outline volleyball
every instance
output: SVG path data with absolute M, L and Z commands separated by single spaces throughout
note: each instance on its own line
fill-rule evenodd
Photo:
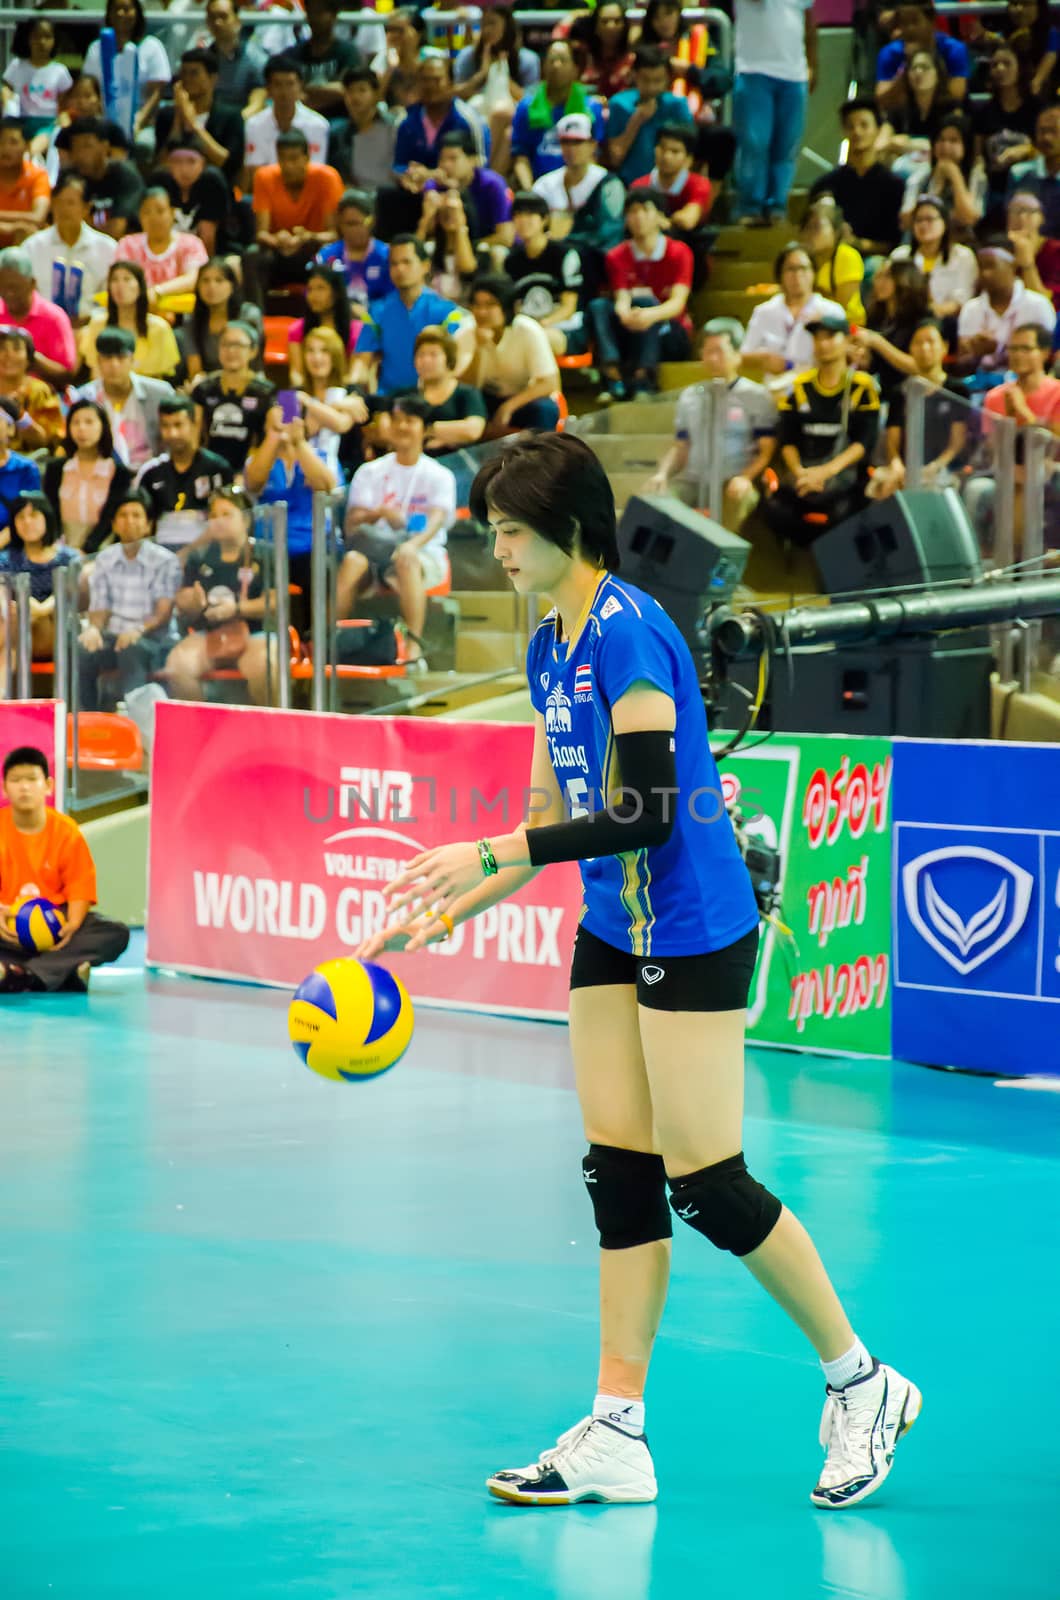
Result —
M 40 954 L 52 949 L 61 936 L 64 925 L 63 915 L 53 903 L 42 897 L 33 897 L 18 901 L 12 906 L 9 918 L 9 925 L 18 939 L 23 950 Z
M 323 963 L 308 975 L 296 991 L 288 1012 L 289 1035 L 298 1055 L 312 1071 L 335 1081 L 358 1082 L 377 1076 L 393 1067 L 410 1044 L 414 1023 L 413 1005 L 402 983 L 383 966 L 343 957 Z

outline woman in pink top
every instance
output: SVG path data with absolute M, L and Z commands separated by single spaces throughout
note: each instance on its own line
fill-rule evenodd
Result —
M 148 286 L 150 303 L 154 305 L 164 296 L 194 292 L 198 270 L 208 259 L 205 245 L 197 235 L 178 231 L 175 226 L 175 216 L 170 198 L 165 188 L 155 187 L 147 190 L 138 209 L 143 232 L 124 236 L 119 242 L 114 260 L 132 262 L 143 269 Z
M 49 462 L 44 472 L 43 489 L 51 504 L 59 509 L 63 539 L 68 546 L 92 555 L 112 537 L 112 516 L 118 500 L 131 483 L 132 472 L 115 454 L 111 425 L 106 413 L 98 403 L 88 398 L 74 402 L 67 418 L 66 435 L 60 454 Z
M 305 336 L 314 329 L 324 327 L 333 329 L 342 341 L 348 356 L 347 381 L 351 381 L 353 355 L 361 325 L 359 321 L 353 320 L 343 272 L 340 267 L 314 263 L 308 270 L 306 286 L 306 316 L 293 322 L 289 331 L 289 372 L 291 386 L 296 389 L 303 385 L 305 372 L 303 350 Z

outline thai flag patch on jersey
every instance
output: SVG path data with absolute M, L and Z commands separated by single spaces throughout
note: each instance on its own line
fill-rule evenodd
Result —
M 590 696 L 592 688 L 591 675 L 591 667 L 589 663 L 582 663 L 575 670 L 574 691 L 576 698 L 583 695 Z

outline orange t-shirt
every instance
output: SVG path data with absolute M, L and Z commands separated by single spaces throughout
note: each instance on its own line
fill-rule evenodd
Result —
M 33 164 L 26 157 L 21 173 L 13 184 L 8 185 L 0 184 L 0 211 L 29 212 L 38 198 L 50 198 L 51 188 L 46 172 Z
M 49 807 L 44 828 L 38 834 L 25 834 L 16 829 L 10 807 L 0 810 L 0 903 L 8 905 L 25 896 L 38 895 L 60 905 L 79 899 L 95 904 L 97 899 L 95 866 L 88 846 L 78 825 L 70 818 Z
M 344 189 L 343 181 L 336 170 L 324 164 L 310 163 L 302 190 L 297 197 L 291 195 L 283 184 L 278 163 L 256 169 L 253 186 L 253 208 L 256 213 L 268 213 L 272 232 L 301 226 L 312 232 L 323 231 L 326 220 L 335 210 Z

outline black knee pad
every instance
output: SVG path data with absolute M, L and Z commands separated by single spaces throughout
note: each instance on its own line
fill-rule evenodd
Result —
M 666 1177 L 662 1156 L 591 1143 L 582 1165 L 583 1176 L 592 1202 L 602 1249 L 625 1249 L 672 1237 L 672 1221 L 666 1200 Z
M 670 1203 L 676 1214 L 720 1249 L 728 1250 L 738 1257 L 746 1256 L 762 1244 L 775 1226 L 782 1209 L 781 1202 L 749 1174 L 742 1152 L 718 1163 L 670 1181 Z

